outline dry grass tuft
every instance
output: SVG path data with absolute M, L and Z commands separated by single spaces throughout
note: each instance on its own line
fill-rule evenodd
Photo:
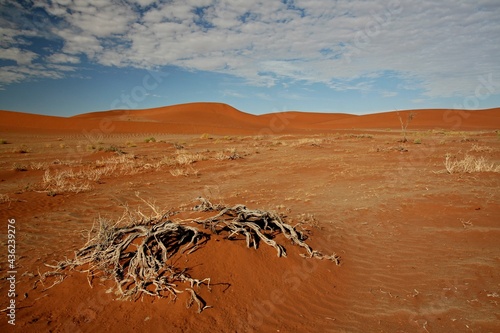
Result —
M 16 162 L 15 164 L 14 162 L 13 169 L 15 171 L 28 171 L 28 166 L 24 164 L 21 164 Z
M 107 147 L 102 147 L 98 149 L 101 150 L 105 152 L 113 152 L 117 154 L 117 155 L 121 155 L 126 154 L 121 148 L 115 145 L 111 145 Z
M 0 203 L 6 203 L 11 201 L 11 200 L 9 196 L 10 195 L 4 194 L 0 194 Z
M 188 177 L 186 176 L 193 175 L 198 176 L 199 174 L 199 170 L 196 169 L 191 166 L 188 167 L 171 169 L 169 172 L 175 177 L 183 176 Z
M 170 171 L 171 175 L 175 177 L 182 176 L 188 176 L 189 174 L 186 169 L 178 168 L 174 169 L 171 169 Z
M 500 172 L 500 165 L 495 165 L 495 163 L 489 162 L 483 157 L 475 157 L 470 155 L 466 155 L 463 159 L 459 160 L 453 157 L 449 154 L 447 154 L 444 164 L 447 172 L 451 174 L 454 173 L 464 173 L 487 172 Z
M 46 162 L 32 162 L 30 165 L 31 169 L 34 170 L 46 170 L 48 167 L 48 163 Z
M 30 153 L 31 151 L 31 149 L 25 145 L 23 145 L 18 147 L 14 149 L 13 148 L 13 153 L 17 153 L 22 154 Z
M 193 168 L 191 164 L 204 158 L 201 154 L 194 154 L 183 152 L 174 157 L 168 156 L 162 156 L 161 158 L 149 159 L 136 156 L 132 154 L 123 154 L 98 160 L 91 164 L 85 164 L 81 161 L 62 161 L 56 160 L 53 164 L 61 166 L 68 166 L 69 168 L 64 169 L 60 167 L 56 170 L 50 170 L 48 163 L 32 163 L 31 168 L 38 170 L 46 170 L 42 179 L 42 183 L 44 190 L 55 194 L 67 192 L 77 193 L 90 190 L 92 182 L 100 183 L 103 178 L 125 176 L 132 175 L 150 170 L 157 170 L 165 166 L 178 167 L 170 171 L 172 175 L 179 176 L 198 175 L 199 171 Z
M 89 191 L 92 188 L 90 184 L 87 180 L 83 179 L 77 174 L 72 170 L 57 171 L 53 173 L 50 172 L 50 170 L 46 170 L 42 180 L 43 185 L 46 192 L 53 195 L 55 194 L 68 192 L 73 193 L 77 193 Z
M 199 153 L 190 153 L 183 149 L 181 150 L 176 151 L 177 156 L 176 157 L 177 164 L 182 166 L 185 165 L 189 165 L 196 162 L 204 159 L 203 155 Z
M 213 138 L 210 134 L 206 133 L 203 133 L 200 137 L 200 139 L 206 140 L 209 139 L 213 139 Z
M 218 160 L 234 160 L 243 158 L 237 153 L 237 152 L 236 148 L 230 148 L 232 149 L 227 149 L 223 151 L 220 151 L 215 154 L 215 159 Z
M 468 151 L 473 152 L 485 152 L 489 153 L 493 152 L 493 148 L 488 146 L 481 146 L 477 144 L 473 144 L 470 150 Z
M 325 141 L 324 139 L 320 138 L 302 138 L 291 144 L 292 147 L 303 146 L 308 146 L 321 147 L 321 146 Z

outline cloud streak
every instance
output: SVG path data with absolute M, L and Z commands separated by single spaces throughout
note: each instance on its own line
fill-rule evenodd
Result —
M 232 75 L 245 79 L 248 84 L 258 86 L 271 86 L 286 82 L 322 83 L 335 90 L 372 90 L 373 78 L 389 72 L 415 89 L 420 89 L 425 97 L 445 97 L 470 94 L 476 89 L 478 76 L 490 74 L 496 78 L 500 78 L 500 20 L 500 4 L 497 0 L 462 1 L 458 3 L 453 0 L 412 2 L 403 0 L 362 2 L 319 0 L 252 1 L 236 0 L 177 0 L 163 1 L 141 0 L 95 0 L 82 2 L 74 0 L 39 1 L 32 5 L 5 5 L 0 22 L 2 39 L 0 53 L 0 59 L 13 62 L 0 69 L 0 85 L 41 77 L 62 77 L 85 59 L 93 63 L 106 66 L 146 68 L 160 68 L 164 66 L 176 66 L 190 70 L 202 70 Z M 60 43 L 46 54 L 35 49 L 30 41 L 33 36 Z M 31 16 L 38 16 L 36 24 L 30 27 L 22 24 L 20 18 Z M 66 67 L 54 67 L 63 63 Z

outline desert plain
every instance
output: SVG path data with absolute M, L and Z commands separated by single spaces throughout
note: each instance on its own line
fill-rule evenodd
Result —
M 0 232 L 1 238 L 0 331 L 5 332 L 447 332 L 500 332 L 500 109 L 478 110 L 417 110 L 361 115 L 284 112 L 254 116 L 220 103 L 195 103 L 147 110 L 121 110 L 90 113 L 67 118 L 0 111 Z M 286 248 L 287 257 L 278 257 L 274 249 L 261 242 L 257 249 L 247 248 L 244 237 L 213 235 L 193 253 L 178 253 L 168 260 L 194 277 L 210 277 L 210 285 L 203 284 L 195 289 L 207 307 L 199 314 L 195 305 L 187 307 L 188 293 L 180 293 L 176 300 L 143 295 L 134 300 L 122 300 L 108 291 L 110 281 L 94 279 L 91 287 L 84 271 L 65 270 L 63 275 L 46 275 L 56 263 L 71 257 L 87 242 L 89 232 L 98 220 L 119 222 L 125 215 L 150 216 L 171 210 L 173 222 L 197 217 L 193 208 L 199 196 L 228 207 L 242 203 L 249 208 L 278 213 L 307 236 L 309 246 L 325 254 L 337 254 L 339 262 L 302 257 L 303 250 L 278 233 L 274 239 Z M 15 298 L 9 298 L 8 226 L 15 219 Z M 9 300 L 15 299 L 15 326 L 8 324 Z

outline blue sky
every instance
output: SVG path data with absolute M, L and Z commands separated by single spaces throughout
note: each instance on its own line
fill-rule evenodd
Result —
M 500 106 L 500 4 L 499 0 L 387 1 L 306 0 L 182 0 L 157 1 L 153 0 L 31 0 L 13 1 L 0 0 L 0 109 L 65 116 L 87 112 L 120 108 L 136 109 L 199 101 L 225 102 L 245 112 L 257 114 L 289 110 L 354 113 L 358 114 L 416 108 L 453 108 L 480 109 Z

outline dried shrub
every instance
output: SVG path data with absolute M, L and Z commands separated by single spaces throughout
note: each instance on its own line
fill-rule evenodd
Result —
M 260 241 L 276 249 L 278 257 L 286 257 L 286 252 L 284 247 L 272 239 L 276 233 L 282 233 L 291 243 L 302 247 L 307 251 L 307 255 L 301 254 L 306 257 L 331 260 L 339 264 L 339 259 L 336 254 L 330 255 L 326 255 L 314 250 L 305 242 L 306 236 L 292 226 L 284 222 L 282 215 L 271 212 L 259 210 L 251 210 L 242 204 L 231 207 L 219 205 L 214 205 L 208 200 L 200 197 L 201 204 L 195 207 L 195 210 L 202 211 L 215 211 L 219 212 L 215 216 L 202 220 L 195 220 L 195 222 L 203 225 L 205 229 L 209 229 L 216 234 L 226 233 L 228 240 L 238 235 L 244 236 L 248 247 L 252 247 L 257 248 Z
M 141 218 L 136 220 L 132 216 L 129 225 L 119 226 L 120 221 L 112 224 L 103 219 L 99 219 L 98 224 L 90 231 L 87 243 L 75 253 L 74 259 L 68 259 L 53 265 L 46 265 L 55 270 L 41 274 L 39 282 L 43 284 L 48 277 L 57 277 L 55 281 L 48 289 L 63 281 L 66 276 L 65 270 L 79 270 L 86 273 L 90 287 L 95 278 L 114 281 L 114 285 L 109 291 L 114 293 L 121 299 L 136 300 L 143 295 L 161 298 L 171 297 L 175 300 L 180 293 L 187 292 L 189 296 L 188 306 L 197 303 L 199 312 L 209 307 L 194 289 L 205 285 L 210 289 L 210 278 L 199 279 L 191 277 L 187 272 L 187 268 L 181 268 L 174 265 L 179 263 L 175 256 L 183 254 L 188 255 L 199 248 L 210 239 L 210 235 L 198 229 L 194 225 L 202 225 L 207 232 L 227 235 L 226 239 L 235 239 L 239 236 L 245 237 L 248 246 L 257 249 L 260 241 L 275 248 L 278 256 L 286 256 L 285 247 L 273 239 L 277 234 L 281 234 L 292 243 L 305 249 L 307 253 L 301 255 L 308 258 L 327 259 L 339 264 L 339 258 L 336 254 L 326 255 L 311 248 L 306 242 L 306 236 L 300 231 L 285 222 L 283 216 L 267 211 L 247 209 L 244 205 L 226 206 L 213 204 L 207 199 L 199 198 L 200 204 L 194 207 L 193 211 L 214 212 L 213 216 L 203 219 L 192 219 L 175 222 L 170 218 L 175 214 L 168 212 L 161 215 L 153 204 L 147 203 L 155 213 L 155 217 L 147 217 L 139 212 Z
M 238 154 L 236 148 L 230 148 L 232 149 L 227 149 L 223 151 L 220 151 L 215 154 L 215 159 L 218 160 L 234 160 L 243 158 Z
M 500 166 L 488 161 L 483 157 L 478 157 L 467 155 L 462 159 L 453 158 L 451 155 L 447 154 L 444 162 L 446 170 L 449 174 L 456 173 L 464 173 L 487 172 L 500 172 Z

